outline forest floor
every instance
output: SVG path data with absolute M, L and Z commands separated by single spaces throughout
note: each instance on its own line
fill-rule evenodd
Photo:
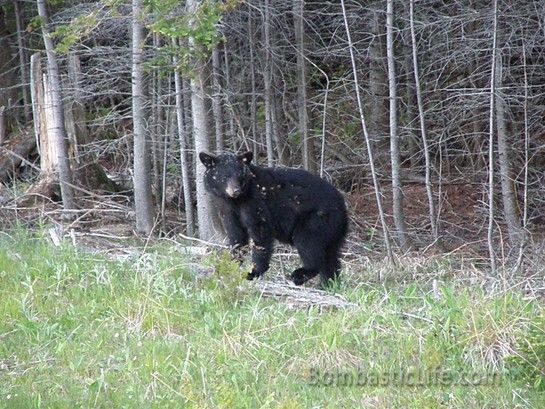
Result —
M 292 289 L 284 278 L 297 260 L 290 251 L 278 251 L 265 281 L 246 282 L 243 269 L 223 254 L 168 239 L 136 240 L 127 225 L 111 225 L 64 233 L 47 222 L 30 230 L 15 226 L 0 235 L 0 407 L 11 408 L 124 408 L 309 408 L 313 407 L 424 408 L 542 408 L 544 399 L 543 348 L 545 317 L 542 277 L 491 278 L 471 259 L 449 255 L 405 256 L 394 267 L 349 248 L 345 257 L 342 284 L 328 292 Z M 275 285 L 299 294 L 275 294 Z M 535 355 L 524 346 L 536 344 Z

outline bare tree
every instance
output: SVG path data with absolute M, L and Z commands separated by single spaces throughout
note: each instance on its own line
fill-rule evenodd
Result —
M 134 143 L 134 169 L 133 173 L 136 220 L 136 228 L 139 233 L 150 234 L 154 225 L 154 208 L 151 190 L 151 165 L 149 144 L 147 140 L 147 134 L 145 120 L 145 97 L 144 92 L 145 86 L 143 68 L 144 56 L 143 51 L 144 45 L 143 0 L 132 0 L 132 104 Z
M 399 239 L 402 251 L 408 251 L 411 247 L 406 225 L 403 208 L 403 194 L 400 176 L 400 163 L 399 140 L 397 125 L 397 88 L 395 66 L 393 31 L 394 11 L 394 4 L 393 0 L 387 0 L 386 23 L 387 58 L 388 72 L 389 93 L 390 113 L 390 147 L 391 163 L 393 208 L 393 216 L 397 231 L 397 235 Z
M 379 184 L 375 168 L 372 145 L 367 128 L 364 115 L 362 99 L 360 93 L 356 62 L 354 55 L 353 44 L 351 37 L 344 0 L 341 0 L 341 4 L 345 29 L 347 36 L 354 79 L 354 84 L 359 112 L 359 117 L 364 134 L 373 183 L 378 210 L 384 237 L 384 241 L 388 257 L 391 263 L 395 262 L 391 248 L 388 229 L 386 223 L 382 204 L 381 193 Z
M 74 196 L 73 181 L 68 154 L 67 141 L 67 135 L 65 127 L 64 113 L 62 101 L 62 94 L 60 72 L 54 47 L 53 42 L 50 36 L 48 25 L 48 18 L 44 0 L 37 0 L 38 11 L 41 21 L 42 34 L 47 57 L 47 63 L 48 81 L 50 85 L 51 109 L 53 116 L 53 121 L 50 130 L 53 143 L 56 147 L 58 176 L 61 188 L 61 192 L 64 209 L 69 210 L 75 208 Z
M 488 235 L 488 245 L 492 274 L 496 275 L 496 258 L 493 240 L 494 224 L 494 138 L 494 118 L 495 104 L 496 82 L 496 67 L 497 57 L 496 59 L 497 50 L 498 0 L 494 0 L 493 5 L 493 30 L 492 35 L 493 39 L 492 46 L 492 53 L 490 79 L 489 130 L 488 173 L 489 171 L 489 212 Z
M 433 192 L 431 178 L 431 169 L 432 165 L 430 157 L 430 152 L 428 138 L 426 132 L 426 127 L 424 106 L 422 98 L 422 91 L 420 81 L 417 47 L 414 23 L 414 4 L 415 0 L 410 0 L 410 11 L 409 11 L 411 38 L 412 58 L 414 74 L 415 87 L 421 136 L 423 145 L 425 162 L 425 183 L 428 202 L 430 223 L 435 242 L 439 244 L 439 230 L 434 201 L 433 196 Z
M 524 185 L 523 194 L 523 214 L 522 223 L 524 230 L 525 240 L 527 235 L 528 215 L 528 192 L 529 170 L 529 143 L 530 145 L 529 130 L 528 105 L 529 94 L 528 96 L 528 84 L 526 45 L 522 45 L 522 50 L 524 81 L 524 105 L 523 109 L 524 127 L 524 172 L 523 187 Z

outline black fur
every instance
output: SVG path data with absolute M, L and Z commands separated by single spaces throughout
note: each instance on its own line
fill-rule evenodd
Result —
M 340 268 L 339 253 L 347 232 L 348 222 L 346 209 L 343 197 L 332 185 L 322 179 L 303 170 L 288 168 L 264 168 L 251 164 L 252 153 L 248 152 L 238 156 L 227 154 L 216 156 L 201 151 L 200 159 L 207 169 L 204 177 L 205 187 L 212 196 L 229 239 L 231 247 L 236 250 L 248 243 L 251 238 L 253 242 L 252 260 L 254 267 L 247 279 L 252 279 L 260 276 L 268 269 L 273 247 L 274 239 L 295 246 L 301 258 L 304 267 L 294 270 L 291 277 L 296 285 L 301 285 L 320 273 L 322 286 L 328 285 L 329 281 L 337 278 Z

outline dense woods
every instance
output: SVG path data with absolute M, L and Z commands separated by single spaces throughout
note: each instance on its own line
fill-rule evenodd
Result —
M 0 35 L 0 175 L 2 182 L 3 217 L 11 219 L 16 212 L 33 207 L 41 212 L 61 208 L 68 220 L 84 220 L 97 202 L 127 204 L 135 209 L 134 228 L 145 235 L 181 233 L 208 241 L 221 239 L 221 229 L 201 183 L 204 169 L 195 152 L 253 152 L 261 165 L 302 167 L 329 180 L 347 194 L 354 244 L 371 238 L 372 247 L 385 250 L 391 259 L 409 250 L 435 249 L 451 251 L 467 245 L 496 265 L 495 258 L 520 262 L 524 246 L 539 245 L 544 219 L 543 193 L 545 77 L 545 5 L 538 1 L 342 1 L 336 2 L 294 0 L 208 1 L 58 2 L 50 3 L 13 0 L 1 2 Z
M 530 408 L 543 409 L 545 388 L 545 1 L 533 0 L 0 0 L 0 408 L 11 408 Z

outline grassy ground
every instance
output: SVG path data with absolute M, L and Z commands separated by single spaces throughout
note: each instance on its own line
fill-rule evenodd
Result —
M 505 356 L 512 352 L 513 340 L 532 318 L 543 313 L 543 305 L 508 290 L 493 296 L 463 282 L 440 278 L 435 293 L 427 280 L 392 279 L 381 284 L 364 280 L 375 276 L 368 265 L 344 274 L 348 277 L 338 291 L 358 307 L 343 310 L 293 309 L 279 301 L 262 299 L 232 264 L 224 259 L 208 260 L 218 268 L 209 278 L 195 278 L 193 265 L 169 248 L 157 248 L 121 263 L 77 250 L 68 245 L 53 247 L 43 237 L 15 231 L 0 236 L 0 408 L 163 408 L 167 407 L 220 408 L 438 408 L 442 407 L 487 408 L 543 407 L 544 393 L 521 384 L 505 373 Z M 447 262 L 424 265 L 423 269 L 449 271 Z M 393 278 L 407 276 L 407 270 L 392 273 Z

